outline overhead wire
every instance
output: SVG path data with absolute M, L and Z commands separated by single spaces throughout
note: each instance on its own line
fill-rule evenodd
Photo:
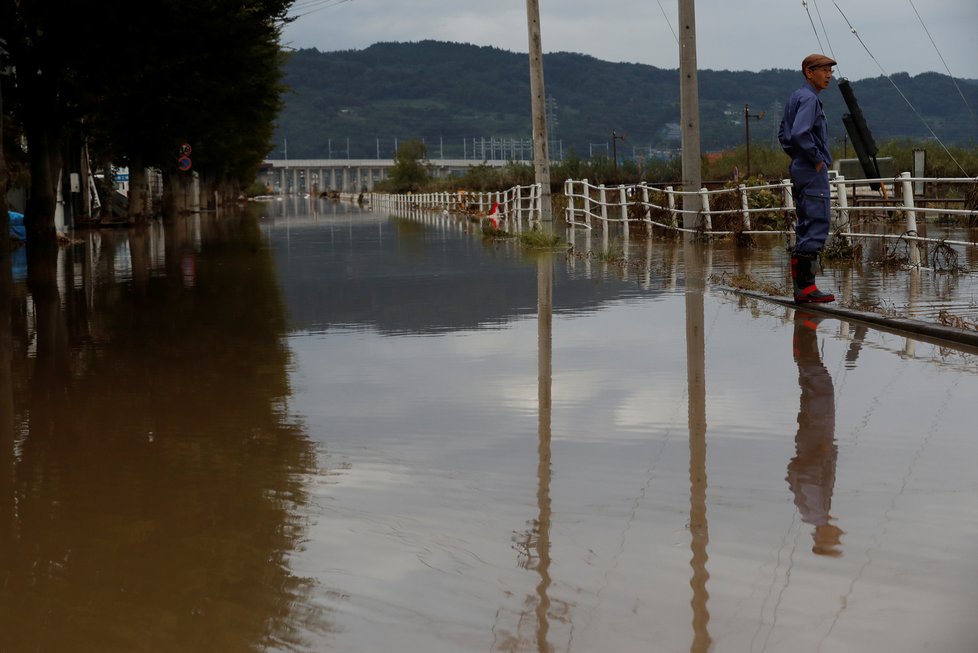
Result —
M 802 5 L 806 12 L 809 18 L 814 33 L 819 46 L 819 51 L 824 53 L 824 48 L 823 46 L 813 19 L 811 13 L 809 9 L 807 0 L 802 0 Z
M 816 10 L 822 30 L 826 40 L 832 59 L 837 59 L 832 48 L 828 33 L 821 16 L 820 10 L 817 3 L 817 0 L 812 0 Z M 841 74 L 841 68 L 836 62 L 836 68 L 839 69 Z
M 667 23 L 672 33 L 678 46 L 679 42 L 678 36 L 662 5 L 661 0 L 657 0 L 659 6 L 663 16 Z
M 295 14 L 289 17 L 291 21 L 325 9 L 337 6 L 353 0 L 306 0 L 305 2 L 293 4 L 293 9 L 298 8 L 300 11 L 309 7 L 310 10 Z
M 833 3 L 849 27 L 850 31 L 877 66 L 883 74 L 890 82 L 899 95 L 902 97 L 916 117 L 917 117 L 948 156 L 966 176 L 971 176 L 957 160 L 930 126 L 879 62 L 862 39 L 837 2 L 833 0 Z
M 966 106 L 973 118 L 976 118 L 976 114 L 968 102 L 950 69 L 941 52 L 929 31 L 912 0 L 908 0 L 909 3 L 938 55 L 947 73 Z

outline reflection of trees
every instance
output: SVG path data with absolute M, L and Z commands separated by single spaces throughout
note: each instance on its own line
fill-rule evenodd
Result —
M 12 315 L 13 309 L 13 289 L 10 252 L 0 243 L 0 557 L 10 550 L 9 542 L 13 534 L 13 520 L 14 508 L 12 498 L 12 480 L 14 464 L 14 421 L 12 359 L 13 353 Z
M 282 341 L 285 317 L 271 265 L 254 222 L 201 222 L 197 234 L 177 227 L 167 243 L 167 260 L 176 257 L 179 264 L 155 275 L 134 269 L 131 282 L 76 288 L 73 278 L 62 286 L 69 289 L 62 300 L 51 272 L 46 285 L 30 287 L 35 307 L 36 356 L 27 359 L 0 346 L 5 372 L 30 381 L 9 403 L 14 416 L 3 415 L 0 436 L 4 436 L 0 556 L 0 650 L 179 650 L 234 651 L 295 644 L 294 620 L 310 618 L 293 612 L 302 602 L 303 584 L 289 573 L 287 559 L 303 529 L 297 510 L 305 500 L 302 478 L 314 465 L 314 454 L 300 427 L 285 422 L 284 403 L 287 396 L 287 353 Z M 196 283 L 189 285 L 178 261 L 193 258 Z M 103 247 L 125 240 L 106 234 Z M 142 266 L 149 257 L 132 256 L 133 264 Z

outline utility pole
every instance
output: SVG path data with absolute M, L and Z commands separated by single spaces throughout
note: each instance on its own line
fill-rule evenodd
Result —
M 612 129 L 612 150 L 613 166 L 614 182 L 619 183 L 618 174 L 617 144 L 618 139 L 624 142 L 625 138 L 626 137 L 617 135 L 616 130 Z
M 701 153 L 695 27 L 695 15 L 694 0 L 679 0 L 680 46 L 681 131 L 683 190 L 690 194 L 683 195 L 683 210 L 700 212 L 702 206 L 698 192 L 702 186 L 701 173 Z M 683 213 L 683 227 L 689 229 L 696 228 L 700 219 L 698 215 Z
M 765 114 L 762 110 L 759 114 L 750 114 L 749 109 L 749 104 L 744 104 L 744 111 L 745 134 L 746 150 L 746 178 L 751 177 L 750 148 L 750 131 L 749 127 L 751 119 L 763 119 Z
M 552 214 L 546 107 L 543 70 L 540 19 L 539 21 L 539 0 L 526 0 L 528 27 L 531 103 L 534 147 L 534 162 L 535 180 L 541 187 L 540 206 L 542 223 L 552 223 Z

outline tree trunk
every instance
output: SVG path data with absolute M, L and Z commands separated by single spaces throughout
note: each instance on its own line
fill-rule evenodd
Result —
M 44 115 L 30 118 L 25 127 L 30 154 L 30 192 L 25 209 L 25 224 L 28 246 L 50 247 L 56 243 L 54 222 L 57 197 L 58 172 L 61 167 L 61 149 L 55 135 L 59 131 L 44 122 Z
M 4 150 L 4 133 L 2 80 L 0 80 L 0 273 L 6 274 L 5 260 L 4 255 L 10 251 L 9 224 L 9 218 L 7 206 L 8 176 Z M 1 307 L 6 311 L 6 305 Z
M 201 176 L 199 179 L 199 185 L 201 200 L 201 210 L 212 210 L 216 208 L 214 205 L 215 185 L 213 179 L 208 176 Z
M 163 201 L 163 210 L 165 218 L 172 218 L 187 213 L 187 175 L 180 173 L 176 173 L 164 172 L 163 189 L 164 194 Z
M 130 223 L 140 223 L 146 220 L 147 175 L 140 156 L 132 156 L 129 165 L 128 215 Z

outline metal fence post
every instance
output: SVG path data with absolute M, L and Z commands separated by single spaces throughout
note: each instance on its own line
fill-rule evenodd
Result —
M 603 223 L 603 228 L 606 232 L 608 229 L 608 220 L 606 188 L 604 184 L 600 184 L 599 187 L 599 197 L 601 208 L 601 219 Z
M 840 231 L 849 224 L 849 217 L 847 187 L 845 177 L 840 175 L 834 182 L 836 185 L 837 205 L 838 209 L 834 217 L 833 231 L 837 232 Z M 844 241 L 848 244 L 849 238 L 845 236 Z
M 574 182 L 570 179 L 565 179 L 564 192 L 567 199 L 567 205 L 565 209 L 565 221 L 569 224 L 576 222 L 576 218 L 574 211 L 574 201 L 573 194 Z
M 787 231 L 789 231 L 789 244 L 793 246 L 795 237 L 794 230 L 794 220 L 792 215 L 794 210 L 793 189 L 790 179 L 782 179 L 781 183 L 782 187 L 782 194 L 784 209 L 784 214 L 787 219 L 786 221 Z
M 916 221 L 916 214 L 913 193 L 913 186 L 911 180 L 911 173 L 907 172 L 903 172 L 899 175 L 902 181 L 902 193 L 906 216 L 906 235 L 915 237 L 918 236 Z M 910 253 L 910 264 L 916 267 L 920 267 L 920 255 L 918 242 L 914 240 L 909 241 Z
M 749 202 L 747 190 L 747 186 L 744 184 L 739 184 L 738 189 L 740 196 L 742 212 L 742 221 L 744 229 L 747 230 L 751 230 L 751 223 L 749 209 Z
M 582 188 L 584 196 L 584 203 L 585 221 L 589 231 L 592 227 L 591 218 L 592 209 L 591 204 L 590 187 L 588 179 L 582 179 Z
M 619 200 L 621 204 L 621 217 L 623 222 L 624 234 L 627 238 L 629 232 L 628 215 L 628 204 L 626 188 L 624 185 L 619 185 Z
M 674 190 L 673 186 L 667 186 L 665 190 L 668 208 L 671 220 L 671 226 L 674 228 L 678 228 Z
M 710 205 L 708 189 L 705 187 L 700 188 L 700 194 L 703 217 L 703 226 L 706 231 L 712 231 L 712 219 L 710 211 Z
M 643 207 L 643 217 L 646 222 L 651 222 L 651 209 L 649 205 L 649 191 L 646 182 L 642 182 L 640 185 L 642 192 L 641 199 Z

